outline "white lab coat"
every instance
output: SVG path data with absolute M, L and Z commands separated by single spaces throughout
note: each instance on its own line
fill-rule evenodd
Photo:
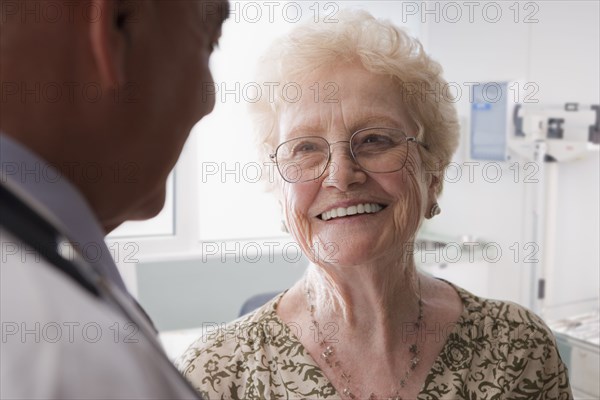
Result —
M 139 329 L 132 325 L 111 305 L 93 296 L 70 278 L 46 263 L 39 255 L 25 252 L 21 243 L 0 229 L 0 244 L 3 250 L 0 274 L 2 339 L 0 343 L 0 399 L 154 399 L 197 398 L 195 394 L 183 381 L 164 355 L 157 350 L 156 338 L 144 336 Z M 14 245 L 22 247 L 18 252 L 14 252 Z
M 40 165 L 51 169 L 38 157 L 19 144 L 0 134 L 0 184 L 46 220 L 65 238 L 73 243 L 94 243 L 105 252 L 98 260 L 89 260 L 80 255 L 77 262 L 102 277 L 108 288 L 102 293 L 113 293 L 115 297 L 94 295 L 65 273 L 25 245 L 0 225 L 0 320 L 1 324 L 0 357 L 0 399 L 198 399 L 197 395 L 166 357 L 149 322 L 124 287 L 114 263 L 108 254 L 100 226 L 93 213 L 77 189 L 65 179 L 40 179 Z M 8 217 L 0 215 L 6 223 Z

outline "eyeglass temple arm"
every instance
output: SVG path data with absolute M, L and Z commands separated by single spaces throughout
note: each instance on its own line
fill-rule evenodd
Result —
M 423 142 L 418 140 L 414 137 L 407 137 L 407 141 L 415 142 L 416 143 L 422 146 L 427 150 L 429 150 L 429 146 Z

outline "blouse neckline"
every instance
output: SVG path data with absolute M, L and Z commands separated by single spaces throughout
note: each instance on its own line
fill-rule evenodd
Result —
M 287 289 L 265 305 L 264 309 L 256 310 L 261 313 L 259 318 L 268 315 L 277 323 L 281 325 L 282 329 L 282 333 L 286 334 L 302 351 L 306 358 L 322 375 L 324 380 L 335 390 L 335 394 L 340 394 L 306 348 L 289 327 L 279 316 L 276 311 L 279 302 L 288 291 Z M 456 292 L 462 301 L 463 309 L 460 316 L 454 323 L 455 326 L 462 326 L 468 322 L 472 324 L 477 322 L 480 318 L 481 307 L 477 303 L 477 296 L 443 279 L 435 278 L 450 285 Z M 426 383 L 433 379 L 441 371 L 445 369 L 442 357 L 451 340 L 450 341 L 451 334 L 448 334 L 445 342 L 428 372 L 419 392 L 418 398 L 424 392 Z

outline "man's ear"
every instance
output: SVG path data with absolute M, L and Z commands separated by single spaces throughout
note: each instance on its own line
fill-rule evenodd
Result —
M 92 9 L 97 10 L 97 17 L 93 18 L 89 23 L 89 29 L 91 49 L 98 72 L 101 85 L 105 85 L 111 87 L 117 86 L 125 82 L 125 64 L 126 54 L 130 32 L 129 33 L 132 9 L 125 6 L 123 0 L 92 0 Z

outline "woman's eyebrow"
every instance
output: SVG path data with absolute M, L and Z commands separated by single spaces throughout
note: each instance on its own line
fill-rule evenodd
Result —
M 400 119 L 396 119 L 392 117 L 384 115 L 373 115 L 362 118 L 357 118 L 350 127 L 355 131 L 364 128 L 375 127 L 403 128 L 404 128 L 404 124 L 402 123 Z
M 362 118 L 357 118 L 348 125 L 350 129 L 349 135 L 361 129 L 372 127 L 383 127 L 405 129 L 405 124 L 399 119 L 384 115 L 373 115 Z M 292 138 L 296 137 L 318 135 L 323 133 L 326 129 L 319 126 L 304 124 L 294 127 L 281 138 Z
M 310 136 L 317 135 L 323 132 L 322 128 L 311 125 L 297 125 L 287 132 L 285 136 L 287 138 L 299 137 L 304 136 Z

